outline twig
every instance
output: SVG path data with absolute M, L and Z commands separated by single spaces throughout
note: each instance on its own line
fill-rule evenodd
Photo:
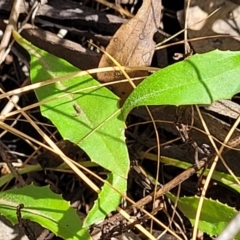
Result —
M 162 196 L 173 188 L 175 187 L 187 179 L 191 176 L 198 171 L 198 167 L 194 165 L 180 174 L 172 180 L 166 184 L 155 193 L 155 198 L 158 198 Z M 134 209 L 140 209 L 147 204 L 153 201 L 154 197 L 154 192 L 153 192 L 137 202 L 133 205 L 126 209 L 125 211 L 129 214 L 133 213 Z M 94 235 L 101 230 L 100 229 L 104 226 L 104 225 L 110 223 L 112 227 L 113 226 L 115 225 L 115 226 L 119 225 L 119 222 L 124 220 L 124 217 L 119 213 L 118 213 L 106 220 L 102 223 L 98 225 L 97 226 L 96 230 L 91 233 Z M 206 158 L 199 160 L 199 165 L 201 169 L 205 164 L 207 159 Z M 213 156 L 214 155 L 209 159 L 211 160 Z
M 16 28 L 16 25 L 18 18 L 20 12 L 21 0 L 15 0 L 13 4 L 9 19 L 9 22 L 5 30 L 0 46 L 0 65 L 1 65 L 5 58 L 6 54 L 5 52 L 7 47 L 9 43 L 12 32 L 12 30 Z
M 2 142 L 0 140 L 0 155 L 2 159 L 7 165 L 13 175 L 17 180 L 20 184 L 21 186 L 25 186 L 25 182 L 22 177 L 18 172 L 13 166 L 13 165 L 6 153 L 6 150 Z

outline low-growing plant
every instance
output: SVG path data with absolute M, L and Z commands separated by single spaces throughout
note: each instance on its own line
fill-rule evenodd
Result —
M 240 91 L 239 81 L 240 71 L 239 65 L 240 59 L 240 52 L 221 51 L 217 50 L 204 54 L 197 54 L 181 62 L 172 65 L 156 72 L 145 79 L 128 97 L 122 107 L 119 106 L 119 98 L 85 71 L 81 71 L 64 60 L 50 54 L 32 45 L 21 37 L 15 32 L 14 36 L 16 41 L 28 51 L 31 57 L 30 77 L 33 84 L 42 83 L 34 89 L 40 105 L 41 113 L 53 123 L 63 138 L 77 144 L 89 157 L 92 161 L 110 172 L 100 192 L 98 189 L 98 198 L 85 219 L 81 221 L 68 202 L 58 195 L 50 191 L 49 187 L 37 187 L 32 185 L 17 189 L 13 189 L 1 192 L 0 205 L 0 213 L 7 217 L 13 224 L 17 223 L 16 209 L 19 204 L 23 204 L 22 217 L 37 222 L 57 235 L 65 239 L 91 239 L 88 227 L 100 220 L 104 219 L 107 214 L 117 209 L 122 196 L 126 193 L 127 185 L 127 176 L 129 171 L 130 163 L 124 134 L 126 118 L 132 109 L 139 106 L 160 105 L 176 105 L 209 104 L 220 99 L 228 99 Z M 206 199 L 200 219 L 199 229 L 211 235 L 218 235 L 234 215 L 237 210 L 210 199 Z M 181 210 L 189 219 L 194 226 L 195 213 L 199 199 L 195 197 L 184 197 L 179 199 L 178 203 Z M 239 192 L 239 187 L 229 175 L 215 172 L 214 178 L 224 184 L 231 182 L 230 187 Z M 0 180 L 1 186 L 9 180 L 12 176 L 3 176 Z M 161 158 L 169 164 L 175 165 L 177 160 Z M 190 166 L 178 161 L 178 166 L 185 169 Z

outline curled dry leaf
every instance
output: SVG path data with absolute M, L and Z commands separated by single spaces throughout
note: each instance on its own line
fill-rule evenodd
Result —
M 155 44 L 153 40 L 153 36 L 157 29 L 159 28 L 161 16 L 161 11 L 162 5 L 161 0 L 144 0 L 142 6 L 134 17 L 126 23 L 122 25 L 112 38 L 107 48 L 106 47 L 106 52 L 112 56 L 117 62 L 123 66 L 150 66 L 154 52 Z M 128 83 L 121 83 L 112 85 L 112 91 L 117 95 L 123 100 L 125 100 L 132 90 L 132 86 Z M 121 72 L 115 72 L 102 72 L 97 74 L 97 77 L 100 82 L 108 82 L 120 80 L 125 78 Z M 103 54 L 98 67 L 116 66 L 113 62 L 107 55 Z M 136 77 L 146 76 L 147 75 L 146 71 L 128 71 L 127 73 L 131 78 Z

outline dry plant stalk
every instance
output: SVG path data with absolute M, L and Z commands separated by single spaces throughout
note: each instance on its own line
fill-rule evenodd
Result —
M 160 25 L 161 13 L 162 5 L 161 0 L 143 0 L 143 4 L 135 16 L 130 20 L 126 23 L 121 26 L 115 34 L 111 40 L 107 48 L 106 47 L 106 52 L 112 56 L 117 62 L 123 66 L 150 66 L 154 52 L 155 48 L 155 43 L 153 40 L 153 36 L 156 31 Z M 132 86 L 128 83 L 121 83 L 112 85 L 112 91 L 117 95 L 123 100 L 129 95 L 132 90 Z M 97 77 L 100 82 L 107 82 L 116 81 L 124 79 L 124 77 L 121 72 L 102 72 L 97 74 Z M 103 55 L 99 63 L 99 67 L 115 66 L 111 59 L 104 54 Z M 148 74 L 143 71 L 128 71 L 127 73 L 131 78 L 136 77 L 146 76 Z

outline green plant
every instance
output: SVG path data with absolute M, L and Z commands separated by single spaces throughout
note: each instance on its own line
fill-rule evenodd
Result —
M 33 220 L 46 227 L 56 234 L 66 239 L 79 239 L 80 235 L 89 240 L 88 226 L 103 218 L 110 212 L 116 209 L 119 204 L 121 197 L 120 193 L 125 194 L 127 186 L 127 176 L 129 169 L 129 160 L 124 133 L 126 117 L 134 107 L 148 105 L 174 105 L 209 104 L 216 100 L 230 98 L 240 91 L 239 77 L 240 73 L 239 65 L 240 59 L 240 52 L 224 52 L 216 50 L 205 54 L 197 54 L 183 61 L 168 67 L 153 74 L 144 80 L 132 93 L 120 109 L 119 100 L 115 95 L 85 72 L 80 71 L 69 63 L 35 47 L 15 33 L 15 40 L 26 49 L 31 56 L 31 83 L 43 82 L 47 85 L 35 89 L 36 96 L 41 104 L 41 114 L 51 120 L 63 138 L 75 143 L 87 153 L 91 160 L 109 171 L 107 182 L 103 186 L 93 207 L 84 221 L 68 221 L 74 226 L 70 226 L 61 220 L 76 217 L 76 213 L 69 209 L 68 203 L 59 196 L 49 192 L 49 189 L 30 186 L 15 190 L 11 190 L 1 193 L 0 211 L 15 224 L 17 220 L 15 210 L 19 202 L 24 204 L 23 217 Z M 41 204 L 35 203 L 34 209 L 31 202 L 36 196 L 32 196 L 32 191 L 41 191 L 42 196 L 48 196 L 42 199 Z M 210 231 L 211 227 L 199 226 L 203 230 L 212 234 L 218 234 L 226 224 L 224 223 L 214 232 Z M 56 210 L 52 201 L 57 201 L 58 210 L 60 214 L 52 216 Z M 49 206 L 47 216 L 42 210 L 42 206 Z M 183 198 L 180 202 L 182 207 L 187 198 Z M 210 218 L 209 224 L 214 224 L 215 220 Z M 59 229 L 67 225 L 68 231 Z M 50 80 L 52 84 L 48 84 L 46 80 Z M 106 202 L 105 199 L 112 199 Z

